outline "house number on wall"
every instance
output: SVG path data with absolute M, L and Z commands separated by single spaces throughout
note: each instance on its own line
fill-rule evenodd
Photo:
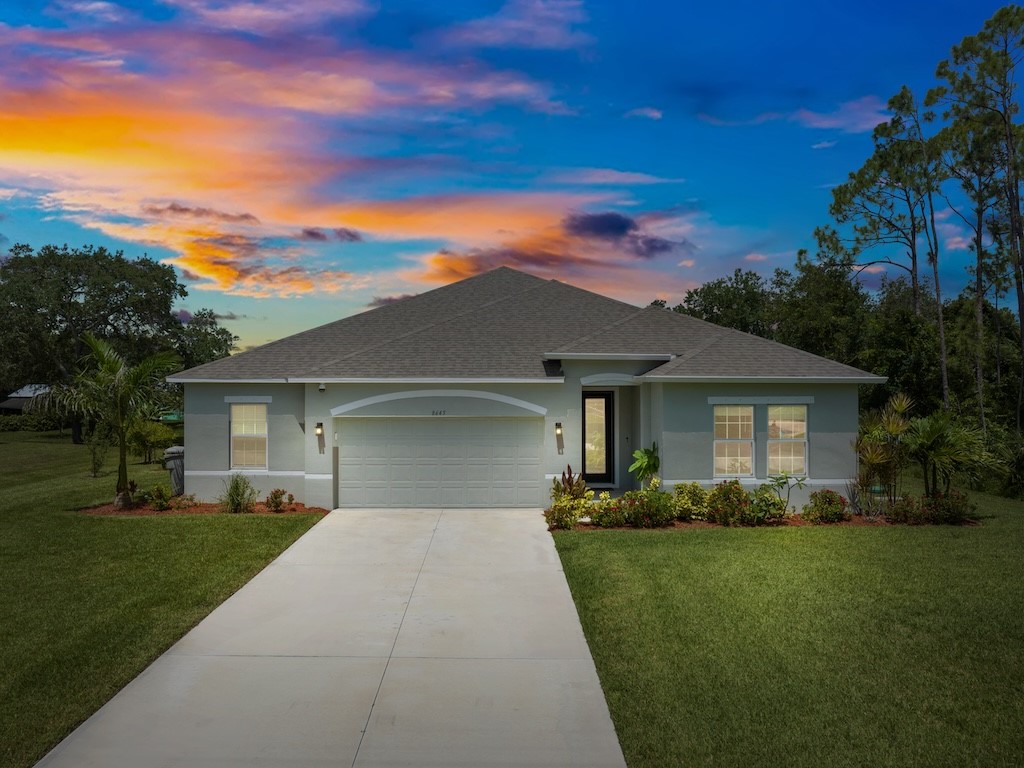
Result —
M 432 413 L 433 416 L 442 416 L 446 415 L 446 410 L 433 410 Z

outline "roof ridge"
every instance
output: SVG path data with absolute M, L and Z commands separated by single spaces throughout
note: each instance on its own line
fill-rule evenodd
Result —
M 336 358 L 324 362 L 299 374 L 300 377 L 312 374 L 328 366 L 342 361 L 388 345 L 400 340 L 413 336 L 463 316 L 504 302 L 533 290 L 536 286 L 531 286 L 485 303 L 472 306 L 450 315 L 446 315 L 442 318 L 399 335 L 390 337 L 375 344 L 358 349 Z M 502 266 L 490 271 L 476 275 L 471 279 L 504 270 L 534 278 L 540 281 L 542 285 L 547 285 L 542 279 L 521 271 Z M 433 290 L 439 290 L 466 282 L 465 280 L 449 284 Z

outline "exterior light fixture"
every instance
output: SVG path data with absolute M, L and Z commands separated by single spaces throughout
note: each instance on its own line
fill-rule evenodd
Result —
M 557 421 L 555 424 L 555 436 L 562 436 L 563 432 L 562 423 Z
M 564 453 L 563 426 L 561 422 L 555 422 L 555 434 L 557 453 L 562 456 Z
M 323 427 L 323 422 L 317 422 L 315 428 L 315 436 L 322 436 L 324 432 Z

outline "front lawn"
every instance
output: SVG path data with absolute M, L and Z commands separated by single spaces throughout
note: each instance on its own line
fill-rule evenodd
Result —
M 754 766 L 1024 766 L 1024 504 L 978 494 L 981 527 L 801 527 L 635 531 L 558 532 L 554 536 L 628 763 L 631 767 L 691 765 Z
M 111 456 L 101 478 L 89 478 L 87 450 L 54 433 L 0 433 L 0 692 L 0 767 L 30 766 L 186 632 L 318 520 L 316 515 L 252 516 L 91 517 L 71 510 L 112 500 L 116 476 L 116 457 Z M 146 489 L 169 475 L 158 466 L 132 466 L 128 474 Z

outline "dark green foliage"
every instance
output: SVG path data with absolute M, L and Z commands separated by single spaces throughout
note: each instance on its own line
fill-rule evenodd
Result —
M 774 322 L 773 311 L 773 294 L 764 279 L 753 271 L 736 269 L 732 276 L 710 281 L 697 288 L 687 291 L 682 302 L 674 307 L 673 311 L 688 315 L 720 325 L 771 339 Z
M 143 463 L 149 464 L 154 462 L 155 454 L 175 444 L 177 437 L 176 433 L 171 427 L 152 421 L 139 421 L 130 428 L 127 436 L 129 446 L 133 453 L 143 459 Z
M 752 500 L 750 496 L 738 480 L 730 480 L 719 484 L 708 493 L 707 504 L 707 520 L 725 526 L 743 524 L 739 521 L 749 518 L 751 514 Z
M 135 501 L 138 503 L 147 504 L 157 511 L 164 511 L 172 509 L 170 489 L 166 486 L 161 484 L 157 484 L 147 491 L 143 491 L 135 494 Z
M 57 414 L 43 413 L 25 413 L 23 414 L 0 414 L 0 432 L 10 432 L 23 431 L 40 432 L 60 429 L 63 421 Z
M 922 505 L 927 521 L 934 524 L 961 525 L 972 519 L 975 515 L 977 508 L 964 493 L 953 490 L 947 493 L 939 493 L 923 498 Z
M 234 514 L 243 513 L 252 513 L 255 509 L 255 504 L 259 496 L 259 492 L 245 475 L 235 473 L 231 475 L 230 479 L 225 485 L 225 491 L 218 500 L 225 512 Z
M 806 520 L 815 524 L 836 523 L 849 519 L 847 500 L 839 494 L 829 489 L 824 489 L 810 493 L 810 502 L 802 508 L 802 517 Z
M 751 505 L 747 519 L 739 521 L 744 525 L 763 525 L 780 522 L 785 516 L 787 511 L 787 502 L 781 498 L 772 486 L 765 484 L 756 489 L 752 496 Z
M 655 441 L 650 449 L 641 448 L 634 451 L 632 455 L 635 461 L 628 467 L 628 471 L 634 473 L 635 478 L 641 485 L 645 482 L 656 476 L 660 468 L 660 461 L 657 444 Z
M 284 511 L 284 500 L 287 492 L 283 489 L 278 488 L 272 490 L 268 495 L 265 502 L 267 510 L 274 513 L 279 513 Z
M 672 505 L 671 496 L 667 493 L 657 490 L 646 489 L 629 491 L 623 494 L 620 500 L 624 520 L 626 525 L 637 528 L 654 528 L 667 526 L 673 522 L 675 515 Z

